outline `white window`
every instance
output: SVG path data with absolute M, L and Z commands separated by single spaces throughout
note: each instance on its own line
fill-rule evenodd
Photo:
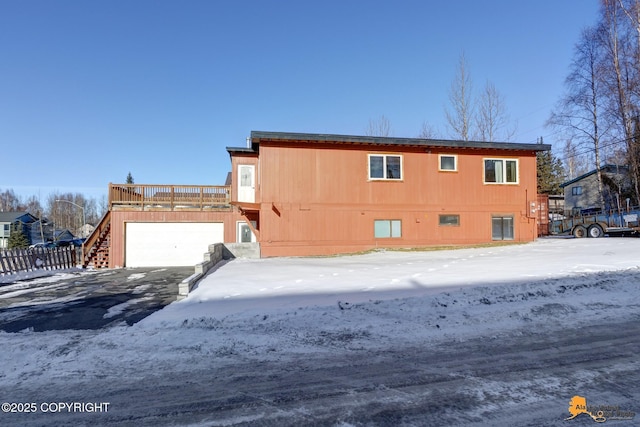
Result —
M 369 154 L 369 178 L 373 180 L 402 180 L 402 156 L 396 155 L 377 155 Z
M 374 238 L 401 238 L 401 220 L 374 220 Z
M 457 156 L 455 155 L 439 155 L 439 170 L 442 171 L 457 171 Z
M 575 186 L 573 187 L 572 188 L 572 195 L 581 195 L 582 193 L 582 187 L 580 186 Z
M 484 183 L 504 183 L 513 184 L 518 183 L 518 160 L 512 159 L 484 159 Z

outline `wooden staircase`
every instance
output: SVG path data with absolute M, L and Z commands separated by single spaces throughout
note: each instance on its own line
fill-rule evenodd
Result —
M 111 212 L 110 210 L 105 213 L 98 225 L 90 236 L 85 241 L 82 248 L 83 255 L 82 262 L 82 267 L 86 268 L 90 266 L 97 269 L 104 268 L 109 268 L 110 234 L 110 220 Z

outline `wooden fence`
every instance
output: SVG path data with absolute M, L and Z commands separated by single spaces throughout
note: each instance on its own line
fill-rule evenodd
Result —
M 73 268 L 77 266 L 77 248 L 73 246 L 66 247 L 44 248 L 16 249 L 0 251 L 0 275 L 12 274 L 25 271 L 46 270 L 52 270 Z

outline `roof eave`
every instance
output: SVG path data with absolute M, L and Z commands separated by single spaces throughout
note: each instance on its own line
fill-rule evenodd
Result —
M 549 151 L 552 145 L 544 144 L 535 144 L 500 142 L 489 142 L 431 139 L 366 136 L 327 134 L 321 134 L 251 131 L 251 140 L 253 144 L 273 142 L 292 142 L 325 143 L 343 144 L 347 143 L 354 144 L 396 146 L 405 146 L 429 148 L 456 148 L 479 149 L 517 150 L 524 151 Z
M 253 154 L 257 153 L 257 150 L 253 149 L 254 148 L 242 147 L 226 147 L 226 149 L 229 154 L 236 153 L 240 153 Z

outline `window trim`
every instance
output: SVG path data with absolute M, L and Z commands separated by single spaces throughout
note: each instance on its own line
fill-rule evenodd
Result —
M 438 171 L 445 172 L 457 172 L 458 170 L 458 156 L 455 154 L 439 154 L 438 157 Z M 452 169 L 446 169 L 442 168 L 442 158 L 444 157 L 450 157 L 454 159 L 454 168 Z
M 518 158 L 500 158 L 488 157 L 483 159 L 483 183 L 490 185 L 519 185 L 519 171 L 520 171 Z M 487 161 L 498 161 L 502 162 L 502 175 L 503 181 L 487 181 L 486 172 L 487 169 L 486 164 Z M 516 167 L 515 176 L 515 181 L 507 181 L 507 172 L 506 163 L 508 162 L 514 162 Z
M 459 227 L 460 225 L 460 215 L 458 214 L 439 214 L 438 219 L 438 226 L 445 227 Z M 453 223 L 443 223 L 442 220 L 445 217 L 455 217 L 457 222 Z
M 402 238 L 402 219 L 374 219 L 373 226 L 374 224 L 374 239 L 398 239 Z M 387 222 L 389 226 L 389 236 L 376 236 L 376 224 L 379 222 Z M 394 223 L 399 226 L 399 235 L 394 235 Z
M 368 179 L 370 181 L 402 181 L 404 176 L 403 165 L 403 155 L 399 154 L 374 153 L 369 153 L 367 157 Z M 395 157 L 399 158 L 400 164 L 400 178 L 389 178 L 387 175 L 388 170 L 387 167 L 387 157 Z M 384 177 L 372 177 L 371 162 L 371 157 L 382 157 L 383 161 L 383 171 Z

